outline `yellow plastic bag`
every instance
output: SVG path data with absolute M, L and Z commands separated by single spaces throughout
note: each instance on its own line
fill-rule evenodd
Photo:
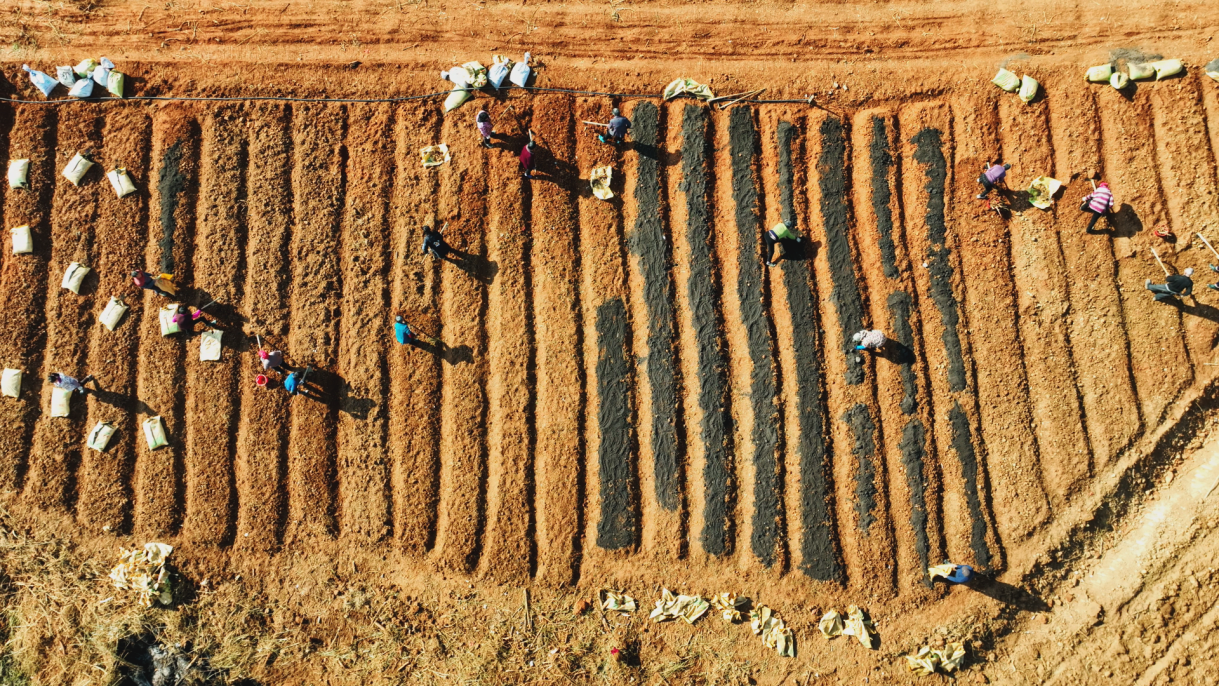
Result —
M 1184 66 L 1181 60 L 1177 59 L 1170 59 L 1168 60 L 1163 60 L 1151 63 L 1150 65 L 1155 71 L 1157 81 L 1179 74 L 1184 70 Z
M 831 639 L 836 637 L 842 635 L 844 628 L 841 615 L 836 610 L 830 609 L 821 619 L 818 624 L 818 628 L 827 639 Z
M 670 83 L 664 90 L 663 95 L 663 99 L 667 101 L 679 96 L 685 94 L 704 101 L 712 99 L 714 96 L 710 88 L 706 85 L 698 83 L 688 78 L 678 78 Z
M 590 184 L 593 194 L 598 198 L 604 200 L 608 200 L 614 197 L 614 194 L 610 188 L 612 177 L 612 168 L 609 166 L 594 168 L 590 174 Z
M 604 611 L 611 612 L 617 612 L 624 616 L 637 610 L 637 604 L 634 598 L 620 592 L 605 590 L 604 597 L 601 606 Z
M 1155 74 L 1155 69 L 1149 64 L 1144 64 L 1128 62 L 1127 67 L 1128 75 L 1131 80 L 1138 80 L 1152 78 Z
M 1086 80 L 1095 83 L 1107 83 L 1113 74 L 1112 64 L 1105 64 L 1089 68 L 1086 73 Z
M 853 605 L 848 607 L 848 618 L 842 635 L 855 636 L 864 648 L 874 649 L 876 639 L 872 622 L 861 609 Z
M 421 159 L 423 167 L 432 167 L 439 166 L 450 161 L 451 157 L 448 146 L 444 144 L 423 147 L 420 151 Z
M 775 650 L 781 657 L 794 657 L 794 639 L 791 629 L 787 627 L 781 618 L 770 608 L 764 605 L 752 610 L 750 614 L 751 628 L 754 634 L 762 637 L 764 645 Z
M 1040 209 L 1047 209 L 1053 204 L 1053 196 L 1062 186 L 1061 182 L 1050 177 L 1042 176 L 1033 180 L 1030 185 L 1028 191 L 1028 199 L 1031 204 Z
M 1016 92 L 1021 86 L 1021 81 L 1017 75 L 1010 71 L 1003 68 L 1000 68 L 996 76 L 990 81 L 994 84 L 1006 92 Z

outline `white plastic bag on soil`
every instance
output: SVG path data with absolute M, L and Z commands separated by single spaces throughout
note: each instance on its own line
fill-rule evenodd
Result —
M 130 176 L 125 168 L 118 168 L 108 173 L 107 176 L 116 193 L 117 197 L 121 198 L 131 193 L 135 192 L 136 188 L 131 180 Z
M 124 98 L 125 80 L 125 74 L 113 70 L 109 72 L 106 85 L 108 91 L 115 97 L 120 98 Z
M 1000 68 L 996 76 L 992 79 L 992 83 L 1007 92 L 1015 92 L 1021 87 L 1021 82 L 1018 76 L 1010 71 L 1003 68 Z
M 9 187 L 12 189 L 24 189 L 28 188 L 28 181 L 29 159 L 15 159 L 10 161 L 7 174 Z
M 531 57 L 530 53 L 526 52 L 522 61 L 514 65 L 511 70 L 509 78 L 510 82 L 519 87 L 525 87 L 532 71 L 529 65 Z
M 108 76 L 110 72 L 114 67 L 114 63 L 107 58 L 102 57 L 100 66 L 93 71 L 91 77 L 95 83 L 105 88 L 108 83 Z
M 1086 80 L 1095 83 L 1107 83 L 1113 74 L 1112 64 L 1105 64 L 1089 68 L 1086 73 Z
M 43 72 L 31 69 L 28 65 L 23 65 L 23 69 L 27 72 L 32 83 L 45 97 L 49 97 L 53 90 L 59 82 L 54 78 Z
M 1027 104 L 1031 102 L 1036 96 L 1038 92 L 1039 84 L 1035 79 L 1027 75 L 1023 75 L 1021 85 L 1018 96 L 1021 100 Z
M 55 387 L 57 388 L 52 388 L 51 401 L 51 409 L 50 413 L 52 417 L 68 417 L 70 412 L 70 400 L 74 391 Z
M 200 361 L 220 361 L 222 350 L 222 336 L 223 332 L 215 329 L 204 331 L 200 337 Z
M 488 74 L 488 79 L 491 85 L 498 90 L 502 87 L 503 83 L 507 78 L 512 67 L 512 63 L 507 57 L 500 55 L 493 55 L 493 64 L 490 68 Z
M 1215 81 L 1219 81 L 1219 58 L 1218 58 L 1208 63 L 1204 68 L 1205 73 Z
M 62 173 L 65 178 L 72 182 L 74 186 L 79 186 L 83 177 L 94 164 L 80 154 L 78 152 L 69 162 Z
M 73 68 L 78 77 L 83 78 L 90 75 L 97 65 L 97 61 L 91 58 L 89 58 L 82 61 Z
M 1129 79 L 1127 75 L 1120 72 L 1115 72 L 1110 79 L 1110 85 L 1115 89 L 1119 91 L 1127 87 L 1129 83 Z
M 471 93 L 467 90 L 463 89 L 454 89 L 445 100 L 444 106 L 446 112 L 452 111 L 472 97 Z
M 63 288 L 67 289 L 79 295 L 79 291 L 84 279 L 92 269 L 76 262 L 71 262 L 66 271 L 61 284 Z
M 12 237 L 12 250 L 13 254 L 28 254 L 32 253 L 32 239 L 30 230 L 28 225 L 24 225 L 11 229 Z
M 163 422 L 161 416 L 154 416 L 144 421 L 142 427 L 149 450 L 155 450 L 168 444 Z
M 72 67 L 70 66 L 60 66 L 56 68 L 57 80 L 63 85 L 69 88 L 73 86 L 78 79 Z
M 1180 59 L 1171 59 L 1167 60 L 1163 60 L 1151 63 L 1150 65 L 1155 71 L 1157 81 L 1179 74 L 1184 70 L 1184 66 Z
M 1155 75 L 1155 69 L 1149 64 L 1143 64 L 1128 62 L 1127 68 L 1129 79 L 1136 80 L 1151 78 Z
M 70 96 L 80 98 L 87 98 L 91 96 L 95 83 L 90 79 L 82 79 L 77 81 L 75 85 L 70 89 L 69 94 Z
M 22 371 L 17 369 L 5 368 L 0 379 L 0 390 L 5 397 L 18 398 L 20 394 L 22 379 Z
M 106 329 L 112 332 L 116 329 L 122 318 L 129 308 L 122 300 L 117 297 L 111 297 L 109 301 L 99 317 L 99 320 Z
M 179 333 L 181 329 L 180 325 L 173 320 L 179 305 L 176 303 L 172 303 L 161 308 L 158 313 L 161 335 L 164 337 Z
M 98 452 L 104 452 L 108 446 L 115 429 L 113 426 L 104 422 L 99 422 L 88 435 L 87 442 L 88 447 Z

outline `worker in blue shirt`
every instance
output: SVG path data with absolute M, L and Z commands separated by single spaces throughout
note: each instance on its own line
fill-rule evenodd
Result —
M 284 390 L 291 395 L 296 395 L 305 392 L 305 383 L 308 374 L 311 370 L 311 366 L 307 366 L 303 372 L 299 369 L 289 374 L 285 379 L 283 383 Z
M 409 326 L 401 315 L 395 316 L 394 331 L 395 337 L 398 343 L 404 345 L 414 343 L 415 337 Z

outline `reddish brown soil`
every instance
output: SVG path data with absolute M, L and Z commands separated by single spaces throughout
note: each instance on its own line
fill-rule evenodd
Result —
M 1011 10 L 969 1 L 918 5 L 744 3 L 702 4 L 291 3 L 280 7 L 108 4 L 87 10 L 58 9 L 40 25 L 31 2 L 4 9 L 0 37 L 16 51 L 2 66 L 1 94 L 38 101 L 20 62 L 48 71 L 101 50 L 121 64 L 131 94 L 387 97 L 443 91 L 437 72 L 457 62 L 532 50 L 540 86 L 633 94 L 629 97 L 515 91 L 442 113 L 439 99 L 391 103 L 131 103 L 0 104 L 0 151 L 31 159 L 30 191 L 2 190 L 4 227 L 31 224 L 35 254 L 1 256 L 0 364 L 26 371 L 22 399 L 0 402 L 0 486 L 17 506 L 68 516 L 101 542 L 166 539 L 201 571 L 293 567 L 299 554 L 364 555 L 405 588 L 464 584 L 627 589 L 647 604 L 659 584 L 706 593 L 734 589 L 786 612 L 801 638 L 800 666 L 831 665 L 852 678 L 872 670 L 812 634 L 816 611 L 857 603 L 873 613 L 889 654 L 911 649 L 938 623 L 989 644 L 1017 611 L 981 595 L 927 589 L 920 556 L 978 564 L 1012 585 L 1030 584 L 1046 552 L 1065 546 L 1106 500 L 1131 498 L 1125 475 L 1153 463 L 1160 438 L 1212 384 L 1219 320 L 1206 264 L 1218 261 L 1192 233 L 1219 240 L 1219 87 L 1198 68 L 1212 58 L 1215 11 L 1201 2 L 1170 8 L 1111 2 L 1102 21 L 1092 8 L 1037 2 Z M 689 75 L 724 93 L 767 86 L 766 98 L 817 96 L 817 104 L 750 104 L 760 154 L 752 171 L 762 230 L 781 220 L 779 128 L 793 125 L 793 208 L 808 250 L 817 332 L 799 329 L 780 269 L 762 271 L 778 415 L 779 537 L 770 567 L 755 550 L 752 371 L 736 267 L 760 254 L 737 235 L 729 111 L 708 110 L 706 163 L 713 330 L 697 330 L 682 132 L 687 100 L 659 104 L 659 206 L 674 290 L 680 490 L 676 510 L 661 505 L 656 489 L 644 266 L 632 249 L 641 149 L 601 145 L 582 121 L 605 121 L 614 105 L 630 114 L 672 78 Z M 824 408 L 828 516 L 842 583 L 805 575 L 799 377 L 792 345 L 815 333 L 820 355 L 819 395 Z M 601 313 L 617 299 L 625 312 L 626 373 L 612 391 L 627 407 L 628 545 L 602 547 L 605 446 Z M 221 363 L 198 361 L 199 341 L 160 337 L 155 313 L 165 300 L 129 286 L 132 267 L 160 268 L 165 224 L 173 224 L 172 262 L 185 302 L 209 303 L 226 334 Z M 699 336 L 711 336 L 723 353 L 727 401 L 727 543 L 722 555 L 702 537 L 709 508 Z M 894 294 L 911 298 L 911 363 L 906 376 L 889 357 L 847 357 L 834 280 L 846 272 L 857 285 L 865 324 L 892 332 Z M 1184 58 L 1189 74 L 1122 94 L 1081 77 L 1120 47 Z M 983 162 L 1006 160 L 1013 191 L 1046 174 L 1067 184 L 1049 212 L 1020 205 L 1004 220 L 974 197 Z M 313 399 L 255 388 L 257 336 L 296 366 L 312 365 Z M 69 419 L 50 418 L 46 373 L 97 374 L 103 390 L 76 403 Z M 1172 271 L 1195 267 L 1196 296 L 1178 307 L 1153 302 L 1142 281 L 1161 278 L 1153 247 Z M 841 178 L 850 268 L 834 272 L 825 178 Z M 1088 235 L 1077 204 L 1094 178 L 1111 182 L 1119 212 Z M 916 506 L 901 441 L 911 418 L 925 426 L 924 507 Z M 1046 93 L 1029 106 L 987 83 L 999 63 L 1039 79 Z M 887 273 L 873 192 L 889 188 L 895 271 Z M 421 228 L 443 225 L 460 265 L 420 255 Z M 958 381 L 938 299 L 954 300 L 963 373 Z M 132 308 L 113 335 L 95 321 L 109 297 L 122 293 Z M 531 129 L 539 142 L 537 179 L 522 179 L 516 156 Z M 944 165 L 943 193 L 930 190 L 936 170 L 918 136 L 936 129 Z M 615 197 L 607 203 L 588 192 L 589 170 L 611 164 Z M 59 173 L 78 150 L 98 164 L 78 189 Z M 874 119 L 889 143 L 893 165 L 873 184 Z M 85 449 L 85 434 L 100 420 L 119 429 L 105 455 Z M 122 165 L 141 190 L 119 201 L 102 174 Z M 59 287 L 69 261 L 94 268 L 79 297 Z M 149 452 L 139 423 L 161 415 L 171 445 Z M 454 157 L 438 169 L 421 169 L 418 149 L 443 141 Z M 427 342 L 401 347 L 392 338 L 392 316 L 402 314 Z M 495 147 L 480 147 L 472 117 L 484 105 L 495 123 Z M 842 126 L 844 162 L 826 167 L 827 126 Z M 876 429 L 865 468 L 848 413 Z M 871 469 L 874 507 L 861 511 L 859 478 Z M 267 572 L 268 594 L 286 590 L 289 572 Z M 945 235 L 939 243 L 932 208 L 942 198 Z M 916 509 L 926 515 L 926 547 L 911 522 Z M 1175 243 L 1151 235 L 1162 224 L 1174 230 Z M 918 401 L 905 408 L 906 382 Z

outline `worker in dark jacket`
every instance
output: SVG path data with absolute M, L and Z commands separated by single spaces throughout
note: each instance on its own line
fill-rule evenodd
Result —
M 438 259 L 445 259 L 448 249 L 442 235 L 443 228 L 439 231 L 435 230 L 430 227 L 426 227 L 423 232 L 423 239 L 421 252 L 424 254 L 429 254 Z
M 598 137 L 601 142 L 608 143 L 616 145 L 624 142 L 627 134 L 631 126 L 630 120 L 620 114 L 619 108 L 613 108 L 611 118 L 608 125 L 608 135 L 599 135 Z
M 1165 284 L 1153 284 L 1151 279 L 1145 279 L 1145 288 L 1153 292 L 1156 301 L 1162 302 L 1191 295 L 1193 286 L 1192 276 L 1193 268 L 1187 268 L 1182 275 L 1168 275 Z

